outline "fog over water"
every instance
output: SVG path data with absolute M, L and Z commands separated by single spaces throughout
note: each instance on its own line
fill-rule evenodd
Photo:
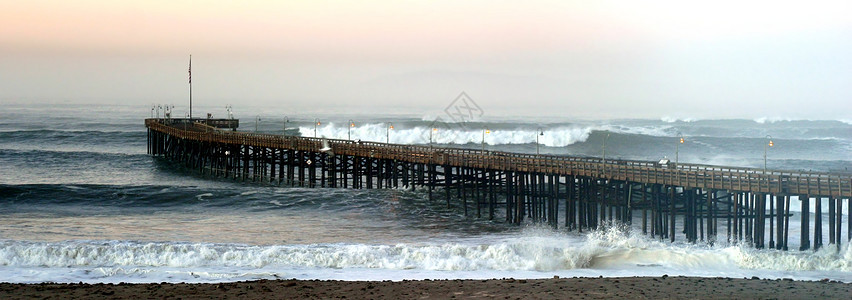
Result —
M 189 55 L 193 54 L 193 93 L 197 103 L 252 105 L 315 112 L 343 111 L 422 114 L 441 109 L 464 90 L 492 116 L 556 116 L 597 119 L 624 118 L 759 118 L 851 120 L 852 91 L 846 87 L 852 79 L 852 21 L 849 1 L 778 2 L 774 1 L 716 1 L 712 3 L 687 3 L 659 0 L 634 3 L 627 1 L 527 1 L 523 3 L 483 1 L 370 1 L 362 4 L 343 1 L 240 1 L 208 1 L 202 5 L 189 1 L 87 1 L 74 2 L 42 1 L 7 1 L 0 4 L 0 101 L 6 103 L 169 103 L 186 108 L 188 100 L 187 72 Z

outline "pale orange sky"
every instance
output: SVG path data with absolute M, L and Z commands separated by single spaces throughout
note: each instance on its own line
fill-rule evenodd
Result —
M 850 1 L 709 1 L 705 3 L 674 1 L 93 1 L 0 1 L 0 101 L 88 102 L 103 103 L 183 103 L 186 95 L 185 68 L 189 53 L 194 55 L 194 91 L 198 101 L 293 106 L 348 106 L 374 112 L 375 107 L 393 106 L 414 111 L 443 105 L 463 90 L 495 112 L 544 109 L 552 114 L 560 112 L 597 117 L 658 117 L 660 107 L 666 107 L 668 115 L 687 117 L 747 117 L 842 118 L 850 116 L 852 68 L 848 53 L 852 53 L 852 9 Z

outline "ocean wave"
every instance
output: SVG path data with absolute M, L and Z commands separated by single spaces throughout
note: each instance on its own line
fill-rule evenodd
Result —
M 353 128 L 333 123 L 329 123 L 316 128 L 316 136 L 337 139 L 347 139 L 380 142 L 387 142 L 398 144 L 427 144 L 431 141 L 437 144 L 479 144 L 484 141 L 488 145 L 511 145 L 539 143 L 549 147 L 561 147 L 586 142 L 595 131 L 651 137 L 677 137 L 683 130 L 685 136 L 712 137 L 739 139 L 743 138 L 740 134 L 726 129 L 722 130 L 681 128 L 673 124 L 621 124 L 615 123 L 586 125 L 574 124 L 565 124 L 542 128 L 520 125 L 510 128 L 499 128 L 507 124 L 497 124 L 486 133 L 484 128 L 474 128 L 460 124 L 449 124 L 436 130 L 425 126 L 416 126 L 410 127 L 398 126 L 393 129 L 388 129 L 386 123 L 372 123 L 360 125 Z M 790 140 L 818 140 L 845 141 L 846 138 L 837 136 L 833 133 L 817 131 L 809 134 L 780 132 L 776 134 Z M 298 127 L 301 136 L 314 137 L 314 127 Z
M 194 204 L 186 200 L 197 197 L 212 195 L 197 187 L 184 187 L 149 185 L 112 185 L 90 184 L 0 184 L 0 200 L 7 206 L 19 204 L 34 205 L 41 207 L 47 207 L 58 204 L 129 207 L 148 208 L 170 206 L 186 206 Z M 232 199 L 233 192 L 225 193 L 223 189 L 219 198 L 219 202 L 231 203 L 236 201 Z
M 100 148 L 80 146 L 68 146 L 58 147 L 54 149 L 47 149 L 43 146 L 23 144 L 5 145 L 0 143 L 0 156 L 10 156 L 14 155 L 35 157 L 42 156 L 46 158 L 56 157 L 60 158 L 89 157 L 119 157 L 131 158 L 148 157 L 144 148 L 138 145 L 128 144 L 130 145 L 105 146 Z
M 164 242 L 90 241 L 38 242 L 0 241 L 0 265 L 8 267 L 73 268 L 83 267 L 106 268 L 168 267 L 173 268 L 224 267 L 256 269 L 263 268 L 307 268 L 340 269 L 354 268 L 400 270 L 467 271 L 554 271 L 580 269 L 617 269 L 646 265 L 657 265 L 677 269 L 735 269 L 789 271 L 825 271 L 852 272 L 852 250 L 847 243 L 839 251 L 831 246 L 819 251 L 775 251 L 759 250 L 739 245 L 722 245 L 718 246 L 674 244 L 651 240 L 643 235 L 611 228 L 592 232 L 583 238 L 553 233 L 533 234 L 488 244 L 447 243 L 432 245 L 399 244 L 393 245 L 343 244 L 285 245 L 270 245 L 266 246 L 229 244 Z
M 848 272 L 852 271 L 852 247 L 847 243 L 838 248 L 833 245 L 828 245 L 816 251 L 766 251 L 742 246 L 738 247 L 728 247 L 721 251 L 737 262 L 740 267 L 747 269 L 765 269 L 783 271 L 831 271 Z
M 337 139 L 349 139 L 357 140 L 403 144 L 428 144 L 431 136 L 432 142 L 438 144 L 478 144 L 483 142 L 488 145 L 510 145 L 539 143 L 549 147 L 562 147 L 578 143 L 585 142 L 594 131 L 604 131 L 619 134 L 641 135 L 657 137 L 672 137 L 677 135 L 677 130 L 671 125 L 635 126 L 616 124 L 590 125 L 586 126 L 574 125 L 561 125 L 549 128 L 535 128 L 489 129 L 487 134 L 484 128 L 470 128 L 463 125 L 447 125 L 451 128 L 440 128 L 436 130 L 423 126 L 388 129 L 386 124 L 380 123 L 366 124 L 351 128 L 330 123 L 316 128 L 316 136 Z M 303 136 L 314 137 L 314 127 L 299 127 L 299 133 Z
M 344 189 L 322 189 L 293 187 L 281 188 L 268 186 L 252 185 L 226 180 L 222 181 L 196 181 L 167 185 L 95 184 L 76 183 L 56 184 L 0 184 L 0 203 L 5 204 L 0 209 L 20 209 L 18 205 L 41 208 L 47 208 L 53 205 L 62 205 L 88 207 L 101 207 L 132 208 L 137 211 L 167 207 L 174 209 L 202 209 L 206 207 L 228 208 L 243 211 L 247 209 L 254 211 L 285 209 L 321 209 L 326 212 L 343 210 L 363 212 L 363 209 L 380 209 L 384 202 L 369 198 L 365 194 L 379 194 L 392 193 L 398 196 L 420 198 L 419 191 L 413 192 L 404 188 L 376 191 Z
M 786 122 L 795 121 L 797 120 L 792 118 L 772 117 L 761 117 L 753 119 L 753 121 L 760 124 L 764 124 L 768 123 L 770 124 L 778 122 Z
M 387 141 L 398 144 L 428 144 L 431 138 L 433 143 L 442 144 L 478 144 L 484 142 L 489 145 L 524 144 L 535 143 L 538 136 L 538 142 L 548 147 L 559 147 L 585 141 L 593 131 L 594 127 L 574 127 L 566 126 L 547 129 L 542 136 L 536 128 L 502 129 L 495 129 L 486 134 L 482 128 L 467 128 L 461 125 L 450 125 L 455 128 L 440 128 L 436 130 L 426 127 L 418 126 L 411 128 L 400 128 L 388 129 L 385 124 L 373 124 L 361 125 L 351 129 L 351 139 L 357 140 L 383 142 Z M 316 136 L 338 139 L 348 139 L 350 132 L 350 128 L 330 123 L 316 129 Z M 302 136 L 314 137 L 314 127 L 299 127 L 299 131 Z
M 667 125 L 653 126 L 632 126 L 611 124 L 609 125 L 604 125 L 595 127 L 596 130 L 613 132 L 614 133 L 622 134 L 641 135 L 657 137 L 672 137 L 677 136 L 678 133 L 675 127 Z
M 346 268 L 447 270 L 549 270 L 578 268 L 587 265 L 589 259 L 581 257 L 575 259 L 564 252 L 569 250 L 558 246 L 527 243 L 504 243 L 492 245 L 467 245 L 451 243 L 441 245 L 421 246 L 403 244 L 393 245 L 338 244 L 324 245 L 284 245 L 262 246 L 192 243 L 83 242 L 39 243 L 7 242 L 0 244 L 0 266 L 19 266 L 60 268 L 79 267 L 177 267 L 183 268 L 217 266 L 261 268 L 272 266 L 287 267 Z
M 690 123 L 700 120 L 699 119 L 693 118 L 682 118 L 666 116 L 659 119 L 662 121 L 666 123 L 675 123 L 679 122 Z
M 138 135 L 145 132 L 137 128 L 134 130 L 99 130 L 77 129 L 0 129 L 0 137 L 38 136 L 41 137 L 55 137 L 76 136 L 99 135 Z
M 9 150 L 15 150 L 69 152 L 109 153 L 113 154 L 145 152 L 145 131 L 86 131 L 44 130 L 17 130 L 0 132 L 0 145 Z
M 752 119 L 753 122 L 760 124 L 764 124 L 769 123 L 769 124 L 781 122 L 832 122 L 830 121 L 840 122 L 848 125 L 852 125 L 852 120 L 848 119 L 817 119 L 801 118 L 783 117 L 779 117 L 760 117 Z

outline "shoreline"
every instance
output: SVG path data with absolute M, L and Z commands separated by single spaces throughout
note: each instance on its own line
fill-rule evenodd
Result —
M 829 280 L 813 281 L 796 281 L 789 279 L 777 279 L 705 277 L 672 277 L 665 275 L 661 277 L 583 277 L 540 279 L 498 279 L 478 280 L 460 279 L 438 280 L 366 281 L 291 280 L 265 280 L 219 283 L 157 283 L 135 284 L 123 283 L 113 284 L 49 283 L 21 284 L 15 283 L 0 283 L 0 298 L 6 299 L 59 298 L 92 299 L 169 298 L 230 298 L 251 299 L 288 298 L 353 299 L 440 299 L 457 298 L 548 299 L 552 298 L 595 299 L 625 298 L 632 299 L 678 299 L 682 298 L 699 299 L 761 298 L 780 299 L 848 299 L 852 293 L 852 284 Z

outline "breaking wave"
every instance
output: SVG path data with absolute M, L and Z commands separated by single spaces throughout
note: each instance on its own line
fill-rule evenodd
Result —
M 484 142 L 489 145 L 524 144 L 534 144 L 538 135 L 538 140 L 541 144 L 552 147 L 558 147 L 586 141 L 594 129 L 590 127 L 560 127 L 547 129 L 542 136 L 536 128 L 504 129 L 495 129 L 484 135 L 484 129 L 473 129 L 462 126 L 448 129 L 442 128 L 434 131 L 430 128 L 421 126 L 409 128 L 400 128 L 388 129 L 385 124 L 366 124 L 351 129 L 351 136 L 352 140 L 374 141 L 383 142 L 387 141 L 398 144 L 429 144 L 431 135 L 432 143 L 443 144 L 476 144 Z M 330 124 L 317 129 L 316 136 L 338 139 L 347 139 L 350 134 L 350 129 L 345 126 L 341 127 Z M 300 127 L 299 131 L 302 136 L 314 136 L 314 127 Z
M 543 129 L 533 128 L 489 129 L 487 134 L 483 128 L 470 128 L 460 125 L 449 128 L 439 128 L 433 131 L 430 127 L 420 126 L 388 129 L 386 124 L 367 124 L 352 128 L 340 126 L 330 123 L 316 129 L 316 136 L 337 139 L 347 139 L 367 141 L 387 142 L 398 144 L 427 144 L 431 141 L 437 144 L 478 144 L 483 142 L 488 145 L 532 144 L 538 142 L 544 146 L 553 147 L 562 147 L 578 143 L 585 142 L 594 131 L 606 131 L 621 134 L 629 134 L 662 137 L 677 136 L 677 131 L 671 126 L 666 125 L 654 126 L 632 126 L 611 124 L 587 126 L 567 125 Z M 299 127 L 299 133 L 303 136 L 314 137 L 314 127 Z
M 691 123 L 699 120 L 700 119 L 692 118 L 681 118 L 666 116 L 659 119 L 662 121 L 668 123 L 674 123 L 678 122 Z
M 609 227 L 584 236 L 560 234 L 542 229 L 525 230 L 524 236 L 515 236 L 491 243 L 448 243 L 429 245 L 404 244 L 388 245 L 348 244 L 272 245 L 265 246 L 232 244 L 165 242 L 95 241 L 41 242 L 0 241 L 0 266 L 22 270 L 38 268 L 79 268 L 88 269 L 104 278 L 120 273 L 124 276 L 137 271 L 154 281 L 169 277 L 164 274 L 153 277 L 152 273 L 166 273 L 178 270 L 230 270 L 240 275 L 260 270 L 275 276 L 285 276 L 294 269 L 319 268 L 344 271 L 352 269 L 387 270 L 416 270 L 446 272 L 467 271 L 487 272 L 511 271 L 554 272 L 579 269 L 625 269 L 655 266 L 670 270 L 707 270 L 736 273 L 745 270 L 758 270 L 791 272 L 808 271 L 852 272 L 852 249 L 848 244 L 839 249 L 827 247 L 819 251 L 777 251 L 757 250 L 743 246 L 722 245 L 718 246 L 673 244 L 652 240 L 637 233 L 629 233 L 622 229 Z M 224 279 L 219 277 L 206 280 L 219 281 Z M 202 271 L 194 276 L 204 276 Z

